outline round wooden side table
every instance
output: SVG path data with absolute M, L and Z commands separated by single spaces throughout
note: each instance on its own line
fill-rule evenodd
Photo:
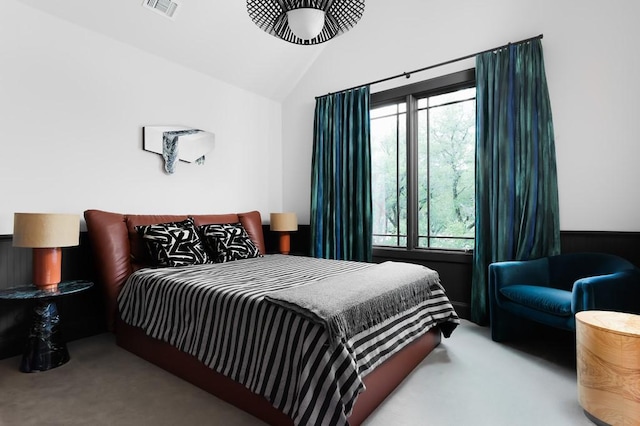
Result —
M 578 394 L 580 404 L 588 418 L 598 425 L 640 425 L 640 315 L 608 311 L 583 311 L 576 314 L 576 337 Z

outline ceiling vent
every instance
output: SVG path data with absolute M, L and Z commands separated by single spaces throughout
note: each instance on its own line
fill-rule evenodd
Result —
M 144 0 L 143 6 L 171 19 L 174 19 L 175 13 L 179 5 L 175 2 L 170 0 Z

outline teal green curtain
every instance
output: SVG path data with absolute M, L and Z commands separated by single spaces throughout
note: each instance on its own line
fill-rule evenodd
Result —
M 532 259 L 560 253 L 559 209 L 554 135 L 551 109 L 545 73 L 541 39 L 531 41 L 509 46 L 497 51 L 481 54 L 476 57 L 477 96 L 476 153 L 476 226 L 471 303 L 471 320 L 479 324 L 486 324 L 488 320 L 488 264 L 498 261 Z
M 312 165 L 311 208 L 311 255 L 315 257 L 347 260 L 372 261 L 372 216 L 371 183 L 370 127 L 369 112 L 370 94 L 369 85 L 363 87 L 318 98 L 316 102 L 314 126 L 314 141 Z

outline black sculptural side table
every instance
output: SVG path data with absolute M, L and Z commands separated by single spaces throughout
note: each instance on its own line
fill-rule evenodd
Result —
M 33 318 L 26 347 L 20 365 L 20 372 L 34 372 L 45 371 L 63 365 L 70 359 L 66 344 L 62 337 L 60 327 L 60 319 L 55 301 L 57 298 L 86 290 L 93 286 L 93 282 L 85 281 L 65 281 L 60 283 L 56 291 L 48 291 L 40 290 L 33 286 L 18 287 L 0 290 L 0 299 L 11 300 L 36 300 L 33 312 Z

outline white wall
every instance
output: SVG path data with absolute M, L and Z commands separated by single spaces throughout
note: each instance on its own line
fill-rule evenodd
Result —
M 454 2 L 427 2 L 423 0 L 384 1 L 368 0 L 362 21 L 348 33 L 331 41 L 283 105 L 284 208 L 298 212 L 300 223 L 308 223 L 311 154 L 312 150 L 314 97 L 335 91 L 541 34 L 553 112 L 558 163 L 561 230 L 640 231 L 640 138 L 636 124 L 640 116 L 640 80 L 637 75 L 640 64 L 640 55 L 637 45 L 640 35 L 637 19 L 640 14 L 640 3 L 629 0 L 569 0 L 565 1 L 549 0 L 461 0 Z M 411 77 L 411 82 L 473 66 L 472 60 Z M 372 86 L 373 93 L 390 86 Z M 406 84 L 407 80 L 401 79 L 392 84 Z
M 132 213 L 219 213 L 258 209 L 264 217 L 282 208 L 281 109 L 280 104 L 190 70 L 14 1 L 4 1 L 0 21 L 0 97 L 1 146 L 0 185 L 0 234 L 12 234 L 14 211 L 82 213 L 85 209 L 93 208 Z M 196 127 L 216 133 L 216 145 L 203 166 L 181 162 L 172 176 L 164 173 L 162 157 L 142 150 L 142 127 L 146 125 L 175 125 Z

